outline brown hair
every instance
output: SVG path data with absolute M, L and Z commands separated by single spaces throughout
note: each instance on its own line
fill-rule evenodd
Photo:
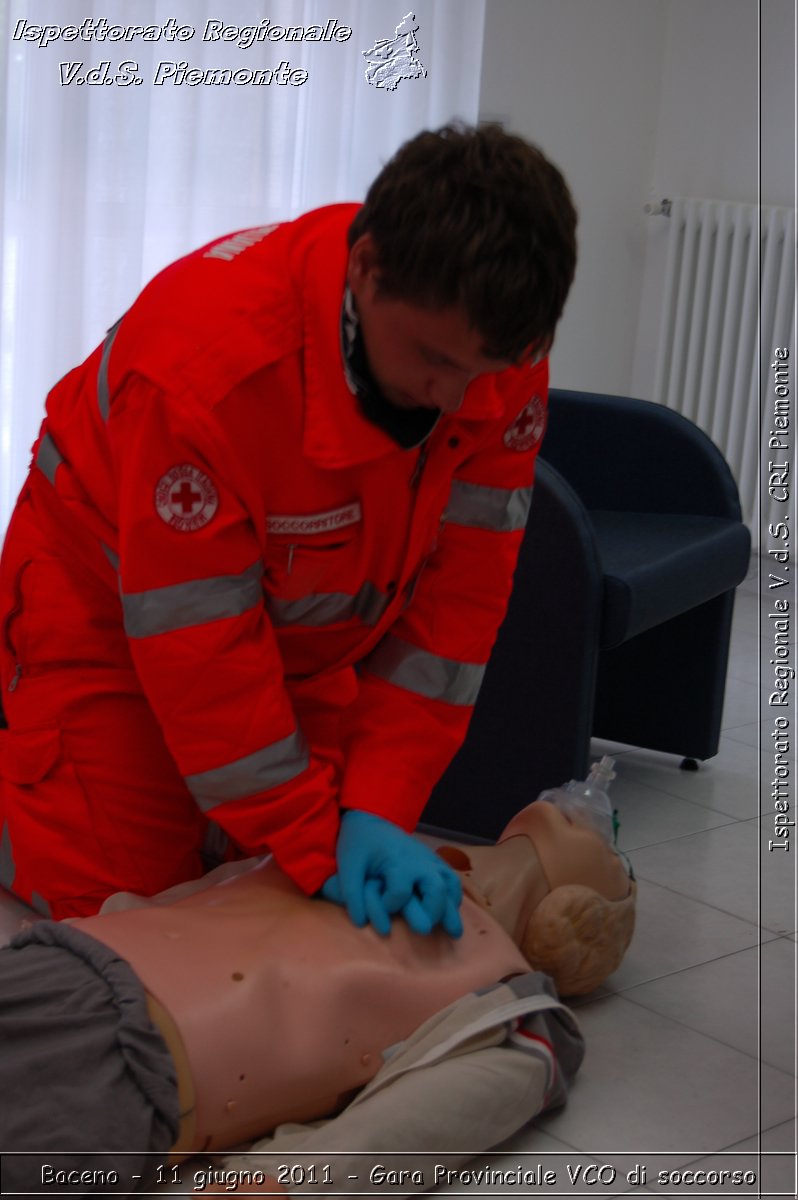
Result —
M 458 306 L 483 338 L 487 357 L 516 361 L 530 344 L 537 353 L 548 351 L 574 275 L 576 258 L 576 210 L 562 174 L 538 148 L 492 124 L 473 128 L 455 122 L 436 131 L 425 131 L 403 145 L 375 179 L 349 231 L 349 246 L 367 232 L 373 237 L 378 257 L 381 293 L 431 310 Z

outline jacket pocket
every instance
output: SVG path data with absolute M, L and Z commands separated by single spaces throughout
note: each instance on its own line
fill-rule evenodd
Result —
M 13 672 L 7 684 L 8 691 L 15 690 L 23 668 L 25 649 L 22 628 L 22 618 L 24 609 L 22 587 L 23 577 L 33 562 L 27 558 L 18 568 L 11 587 L 11 603 L 3 618 L 0 634 L 2 638 L 2 648 L 9 657 Z
M 298 596 L 320 591 L 350 590 L 356 578 L 359 540 L 354 532 L 344 530 L 324 535 L 304 538 L 288 535 L 271 537 L 267 545 L 265 572 L 267 590 L 273 594 Z
M 66 751 L 61 730 L 57 727 L 11 729 L 0 732 L 0 773 L 3 814 L 7 824 L 12 862 L 18 879 L 51 901 L 83 897 L 114 890 L 114 865 L 109 856 L 110 847 L 102 844 L 97 836 L 90 805 L 77 772 Z
M 2 748 L 0 755 L 0 775 L 9 783 L 24 787 L 31 786 L 44 780 L 53 770 L 61 754 L 61 738 L 59 729 L 38 729 L 19 732 L 6 731 L 0 741 Z

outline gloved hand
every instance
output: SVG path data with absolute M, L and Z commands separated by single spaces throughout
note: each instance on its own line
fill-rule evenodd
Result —
M 463 928 L 459 908 L 462 898 L 462 886 L 458 875 L 427 846 L 415 839 L 395 825 L 375 815 L 357 810 L 347 810 L 342 817 L 336 851 L 338 871 L 320 888 L 323 897 L 345 906 L 353 923 L 361 928 L 369 921 L 379 934 L 387 935 L 390 931 L 392 915 L 400 912 L 414 933 L 427 934 L 439 924 L 453 938 L 461 937 Z

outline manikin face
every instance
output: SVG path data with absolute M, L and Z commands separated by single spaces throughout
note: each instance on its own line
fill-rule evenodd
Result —
M 480 375 L 499 371 L 511 365 L 508 361 L 488 358 L 482 353 L 482 336 L 471 328 L 464 313 L 456 308 L 429 310 L 380 295 L 378 287 L 379 275 L 374 244 L 370 234 L 365 234 L 354 243 L 350 252 L 347 280 L 357 306 L 369 367 L 385 398 L 399 408 L 425 407 L 452 414 L 460 408 L 467 386 Z
M 597 832 L 566 814 L 547 801 L 537 801 L 521 812 L 505 829 L 502 838 L 523 834 L 530 838 L 535 847 L 551 888 L 567 884 L 580 884 L 593 889 L 606 899 L 615 901 L 625 898 L 629 892 L 629 880 L 620 857 Z

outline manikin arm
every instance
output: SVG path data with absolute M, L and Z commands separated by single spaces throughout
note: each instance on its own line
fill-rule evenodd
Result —
M 282 1181 L 290 1195 L 292 1180 L 279 1167 L 298 1163 L 309 1178 L 312 1167 L 319 1180 L 328 1165 L 336 1190 L 351 1193 L 383 1191 L 394 1198 L 428 1190 L 443 1180 L 434 1171 L 436 1163 L 454 1171 L 473 1156 L 500 1143 L 545 1109 L 565 1103 L 568 1085 L 582 1058 L 582 1041 L 571 1013 L 556 999 L 547 979 L 533 972 L 478 995 L 468 995 L 429 1020 L 393 1054 L 375 1079 L 334 1120 L 312 1126 L 280 1126 L 273 1136 L 256 1143 L 248 1155 L 227 1156 L 223 1168 L 243 1180 L 265 1176 Z M 303 1190 L 296 1176 L 292 1184 L 298 1194 Z
M 303 1168 L 306 1179 L 323 1180 L 328 1167 L 336 1190 L 352 1194 L 381 1192 L 395 1198 L 429 1190 L 441 1180 L 433 1177 L 436 1163 L 453 1170 L 513 1134 L 541 1111 L 545 1067 L 537 1063 L 531 1067 L 524 1055 L 507 1045 L 477 1050 L 430 1066 L 421 1078 L 416 1074 L 404 1075 L 356 1108 L 349 1107 L 335 1119 L 318 1127 L 289 1126 L 279 1127 L 274 1136 L 257 1143 L 257 1152 L 225 1158 L 224 1172 L 234 1172 L 242 1181 L 263 1176 L 282 1182 L 291 1196 L 291 1179 L 280 1165 Z M 434 1117 L 435 1143 L 448 1151 L 443 1155 L 429 1148 L 430 1119 Z M 294 1183 L 297 1193 L 306 1190 Z M 266 1183 L 261 1190 L 272 1190 Z

